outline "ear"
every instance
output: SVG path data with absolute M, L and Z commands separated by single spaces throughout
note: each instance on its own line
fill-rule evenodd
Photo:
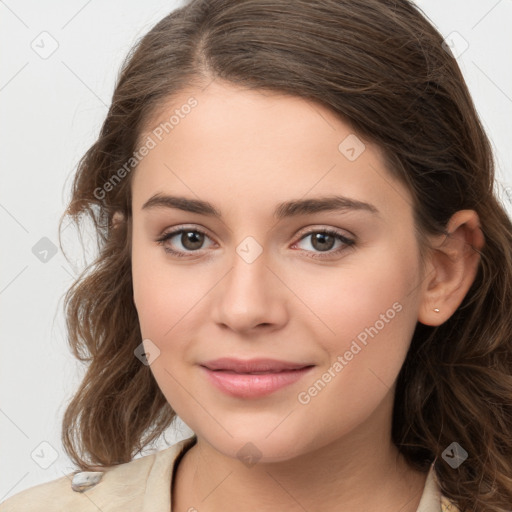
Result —
M 432 249 L 428 259 L 418 315 L 418 321 L 426 325 L 437 326 L 445 322 L 456 310 L 462 302 L 473 282 L 476 276 L 480 260 L 480 251 L 485 244 L 485 240 L 480 225 L 478 214 L 473 210 L 460 210 L 451 217 L 446 227 L 448 235 L 442 235 L 431 239 Z
M 118 227 L 125 219 L 124 214 L 120 211 L 118 210 L 113 214 L 111 226 L 114 228 Z

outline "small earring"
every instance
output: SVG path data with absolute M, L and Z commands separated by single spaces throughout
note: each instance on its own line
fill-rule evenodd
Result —
M 438 308 L 434 308 L 433 311 L 437 313 L 441 312 L 440 311 L 440 309 Z

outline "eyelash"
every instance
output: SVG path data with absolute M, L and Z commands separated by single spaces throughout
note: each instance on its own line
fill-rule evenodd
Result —
M 332 236 L 341 241 L 344 245 L 336 250 L 317 253 L 308 257 L 323 259 L 331 257 L 340 253 L 355 244 L 355 240 L 348 238 L 340 233 L 338 231 L 326 228 L 327 229 L 320 229 L 312 230 L 302 234 L 301 238 L 296 243 L 301 241 L 313 234 L 323 234 Z M 168 240 L 179 234 L 186 232 L 200 233 L 210 238 L 206 232 L 198 228 L 185 228 L 181 227 L 166 233 L 156 240 L 158 244 L 163 246 L 164 251 L 174 256 L 187 258 L 192 254 L 199 252 L 200 251 L 188 251 L 188 253 L 184 253 L 181 251 L 176 251 L 165 246 L 164 243 Z

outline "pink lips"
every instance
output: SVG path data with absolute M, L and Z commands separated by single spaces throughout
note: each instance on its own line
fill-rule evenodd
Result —
M 217 388 L 230 395 L 242 398 L 257 398 L 274 392 L 297 381 L 310 371 L 314 365 L 267 359 L 261 359 L 243 360 L 231 358 L 223 358 L 203 363 L 200 367 L 207 377 Z

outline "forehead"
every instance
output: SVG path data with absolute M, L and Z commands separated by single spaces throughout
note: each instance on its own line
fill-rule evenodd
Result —
M 382 211 L 396 205 L 396 201 L 407 197 L 407 191 L 384 167 L 381 153 L 378 147 L 357 135 L 349 124 L 322 105 L 302 98 L 268 91 L 250 90 L 221 82 L 214 81 L 203 90 L 196 88 L 183 90 L 164 105 L 140 138 L 141 143 L 148 142 L 153 148 L 142 158 L 134 172 L 132 187 L 134 210 L 139 209 L 148 198 L 158 192 L 178 194 L 204 199 L 234 212 L 269 208 L 286 199 L 330 194 L 334 193 L 376 203 Z M 401 208 L 409 207 L 406 200 Z

